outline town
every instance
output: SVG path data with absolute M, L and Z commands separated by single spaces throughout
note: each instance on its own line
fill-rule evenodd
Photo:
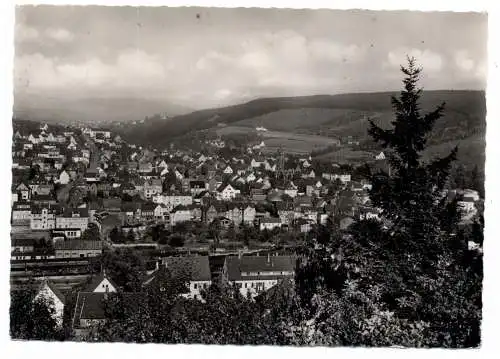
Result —
M 213 283 L 235 284 L 243 296 L 258 297 L 284 280 L 293 279 L 295 267 L 295 248 L 309 237 L 314 237 L 318 226 L 334 222 L 344 231 L 356 220 L 367 219 L 382 221 L 379 217 L 380 210 L 372 206 L 368 194 L 371 184 L 363 178 L 361 168 L 333 163 L 321 163 L 308 156 L 289 155 L 279 151 L 273 154 L 261 152 L 266 145 L 261 139 L 241 146 L 240 151 L 223 154 L 226 144 L 222 138 L 206 140 L 202 144 L 213 148 L 212 155 L 181 149 L 158 150 L 127 143 L 118 135 L 108 130 L 47 125 L 15 120 L 14 125 L 11 236 L 11 286 L 18 289 L 32 286 L 39 295 L 49 296 L 55 304 L 57 321 L 61 327 L 66 319 L 73 339 L 84 338 L 91 328 L 105 319 L 102 299 L 107 293 L 127 290 L 124 286 L 118 286 L 106 271 L 100 258 L 106 253 L 126 251 L 139 254 L 145 261 L 147 275 L 140 280 L 146 286 L 166 267 L 172 273 L 190 273 L 184 280 L 183 297 L 203 301 L 202 291 Z M 482 206 L 478 191 L 470 189 L 447 190 L 444 196 L 458 196 L 464 222 L 471 221 Z M 372 166 L 387 166 L 384 152 L 373 152 Z M 68 309 L 64 293 L 73 292 L 74 299 Z M 478 244 L 470 241 L 470 249 L 478 249 Z

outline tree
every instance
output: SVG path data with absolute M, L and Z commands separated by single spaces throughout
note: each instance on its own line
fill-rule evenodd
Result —
M 35 299 L 35 293 L 31 290 L 20 290 L 11 292 L 10 321 L 10 334 L 13 339 L 32 340 L 60 340 L 64 337 L 62 331 L 55 318 L 55 309 L 53 304 L 47 299 L 42 297 Z
M 480 254 L 471 254 L 457 229 L 458 216 L 455 203 L 448 201 L 442 191 L 448 179 L 450 167 L 455 158 L 456 148 L 448 156 L 424 162 L 421 155 L 425 147 L 427 137 L 436 121 L 442 116 L 444 104 L 424 116 L 420 114 L 419 101 L 422 91 L 416 87 L 421 70 L 409 58 L 409 66 L 401 69 L 405 76 L 403 90 L 398 98 L 391 98 L 396 115 L 391 128 L 385 130 L 370 122 L 369 134 L 382 146 L 391 167 L 390 174 L 381 169 L 373 171 L 367 169 L 360 172 L 370 180 L 372 188 L 369 192 L 371 204 L 382 210 L 381 221 L 358 220 L 351 227 L 348 233 L 336 235 L 335 228 L 321 228 L 300 248 L 296 284 L 302 307 L 306 307 L 309 321 L 298 326 L 311 333 L 306 342 L 333 345 L 395 345 L 465 347 L 478 345 L 481 311 L 480 294 L 482 271 Z M 464 293 L 469 293 L 472 298 L 466 298 Z
M 415 59 L 409 59 L 408 67 L 402 67 L 404 88 L 399 98 L 391 98 L 396 117 L 390 129 L 382 129 L 371 120 L 369 133 L 377 143 L 381 143 L 388 158 L 391 169 L 391 175 L 381 170 L 368 176 L 373 186 L 369 193 L 372 204 L 381 209 L 386 228 L 374 235 L 357 235 L 356 242 L 364 247 L 369 243 L 372 248 L 366 254 L 372 263 L 380 263 L 379 268 L 372 267 L 366 279 L 371 278 L 371 284 L 367 281 L 366 291 L 377 282 L 380 297 L 379 308 L 385 308 L 393 313 L 400 320 L 422 320 L 430 326 L 429 338 L 434 338 L 440 345 L 455 346 L 470 345 L 472 337 L 476 335 L 473 323 L 467 330 L 459 325 L 455 327 L 448 325 L 457 321 L 454 317 L 467 306 L 475 307 L 470 301 L 456 302 L 456 298 L 462 296 L 458 291 L 450 289 L 446 291 L 435 285 L 446 280 L 450 286 L 461 287 L 467 269 L 463 265 L 463 256 L 467 254 L 454 232 L 458 219 L 455 202 L 448 202 L 442 191 L 448 179 L 451 165 L 456 157 L 457 147 L 444 157 L 425 162 L 421 155 L 426 145 L 427 138 L 435 122 L 443 116 L 444 104 L 440 105 L 433 111 L 421 116 L 419 102 L 422 92 L 417 86 L 421 70 L 415 64 Z M 467 318 L 478 317 L 479 308 L 475 308 Z M 470 284 L 473 288 L 480 275 L 473 275 L 474 280 Z M 431 307 L 424 303 L 432 303 Z M 434 344 L 430 340 L 427 345 Z M 363 278 L 358 275 L 353 278 Z
M 169 238 L 168 243 L 170 246 L 175 247 L 181 247 L 184 245 L 185 239 L 182 235 L 173 235 L 173 236 Z
M 128 248 L 124 249 L 110 250 L 105 250 L 101 258 L 102 267 L 104 268 L 114 282 L 126 292 L 132 292 L 140 290 L 144 278 L 146 274 L 146 266 L 144 258 L 136 252 Z
M 129 243 L 133 243 L 135 240 L 135 235 L 133 230 L 131 229 L 130 229 L 127 234 L 126 238 L 126 242 Z
M 477 165 L 475 165 L 471 173 L 470 184 L 470 188 L 476 190 L 483 199 L 484 197 L 484 176 L 481 176 Z
M 82 234 L 81 239 L 83 240 L 96 241 L 100 240 L 100 232 L 99 228 L 96 224 L 92 223 L 90 223 L 88 227 Z
M 112 243 L 125 243 L 126 238 L 122 230 L 115 226 L 110 232 L 109 236 Z

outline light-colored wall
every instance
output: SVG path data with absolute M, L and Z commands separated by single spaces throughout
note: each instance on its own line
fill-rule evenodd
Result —
M 107 278 L 104 278 L 94 291 L 95 292 L 99 292 L 101 293 L 106 292 L 106 285 L 108 288 L 108 292 L 116 292 L 117 290 L 109 281 Z
M 45 284 L 40 291 L 35 297 L 35 301 L 36 300 L 43 298 L 49 301 L 52 301 L 55 311 L 53 318 L 56 319 L 58 326 L 62 326 L 63 321 L 64 305 L 55 294 L 51 291 L 49 287 Z

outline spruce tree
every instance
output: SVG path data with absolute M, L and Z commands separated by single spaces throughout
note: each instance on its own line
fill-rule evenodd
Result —
M 426 146 L 426 142 L 435 122 L 443 116 L 445 104 L 441 104 L 432 111 L 422 115 L 419 103 L 423 90 L 417 86 L 422 69 L 416 66 L 415 58 L 409 58 L 407 67 L 402 66 L 401 70 L 405 76 L 403 81 L 404 87 L 399 97 L 392 96 L 392 105 L 396 116 L 390 129 L 383 129 L 370 120 L 369 133 L 377 143 L 381 143 L 388 158 L 391 169 L 390 174 L 382 169 L 369 175 L 372 185 L 370 196 L 372 203 L 383 211 L 382 215 L 387 221 L 389 230 L 388 234 L 394 239 L 396 247 L 403 249 L 404 255 L 414 255 L 425 254 L 421 259 L 436 259 L 443 240 L 440 219 L 443 210 L 450 210 L 444 205 L 443 188 L 448 178 L 451 164 L 456 158 L 457 147 L 446 156 L 434 159 L 429 162 L 423 161 L 422 154 Z M 450 227 L 448 222 L 446 228 Z

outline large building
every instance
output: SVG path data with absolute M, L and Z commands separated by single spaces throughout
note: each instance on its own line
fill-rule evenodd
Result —
M 144 283 L 145 286 L 148 286 L 163 278 L 162 274 L 167 270 L 173 280 L 178 280 L 185 281 L 186 289 L 181 295 L 186 298 L 200 300 L 202 300 L 201 291 L 207 289 L 211 284 L 211 275 L 208 256 L 191 256 L 189 257 L 167 257 L 163 259 L 161 268 L 159 268 L 148 277 Z M 164 285 L 168 285 L 170 283 L 164 283 Z
M 254 297 L 267 290 L 275 286 L 281 280 L 288 278 L 293 278 L 295 269 L 295 257 L 291 256 L 269 256 L 228 256 L 225 261 L 223 271 L 223 278 L 224 282 L 237 286 L 244 297 L 248 295 Z
M 75 209 L 67 209 L 62 213 L 56 217 L 55 223 L 57 229 L 74 228 L 79 228 L 82 232 L 86 230 L 88 226 L 89 220 L 88 208 L 77 208 Z
M 72 258 L 95 257 L 101 255 L 103 246 L 101 241 L 84 240 L 74 239 L 70 239 L 72 240 L 58 241 L 54 244 L 55 254 L 55 258 Z

